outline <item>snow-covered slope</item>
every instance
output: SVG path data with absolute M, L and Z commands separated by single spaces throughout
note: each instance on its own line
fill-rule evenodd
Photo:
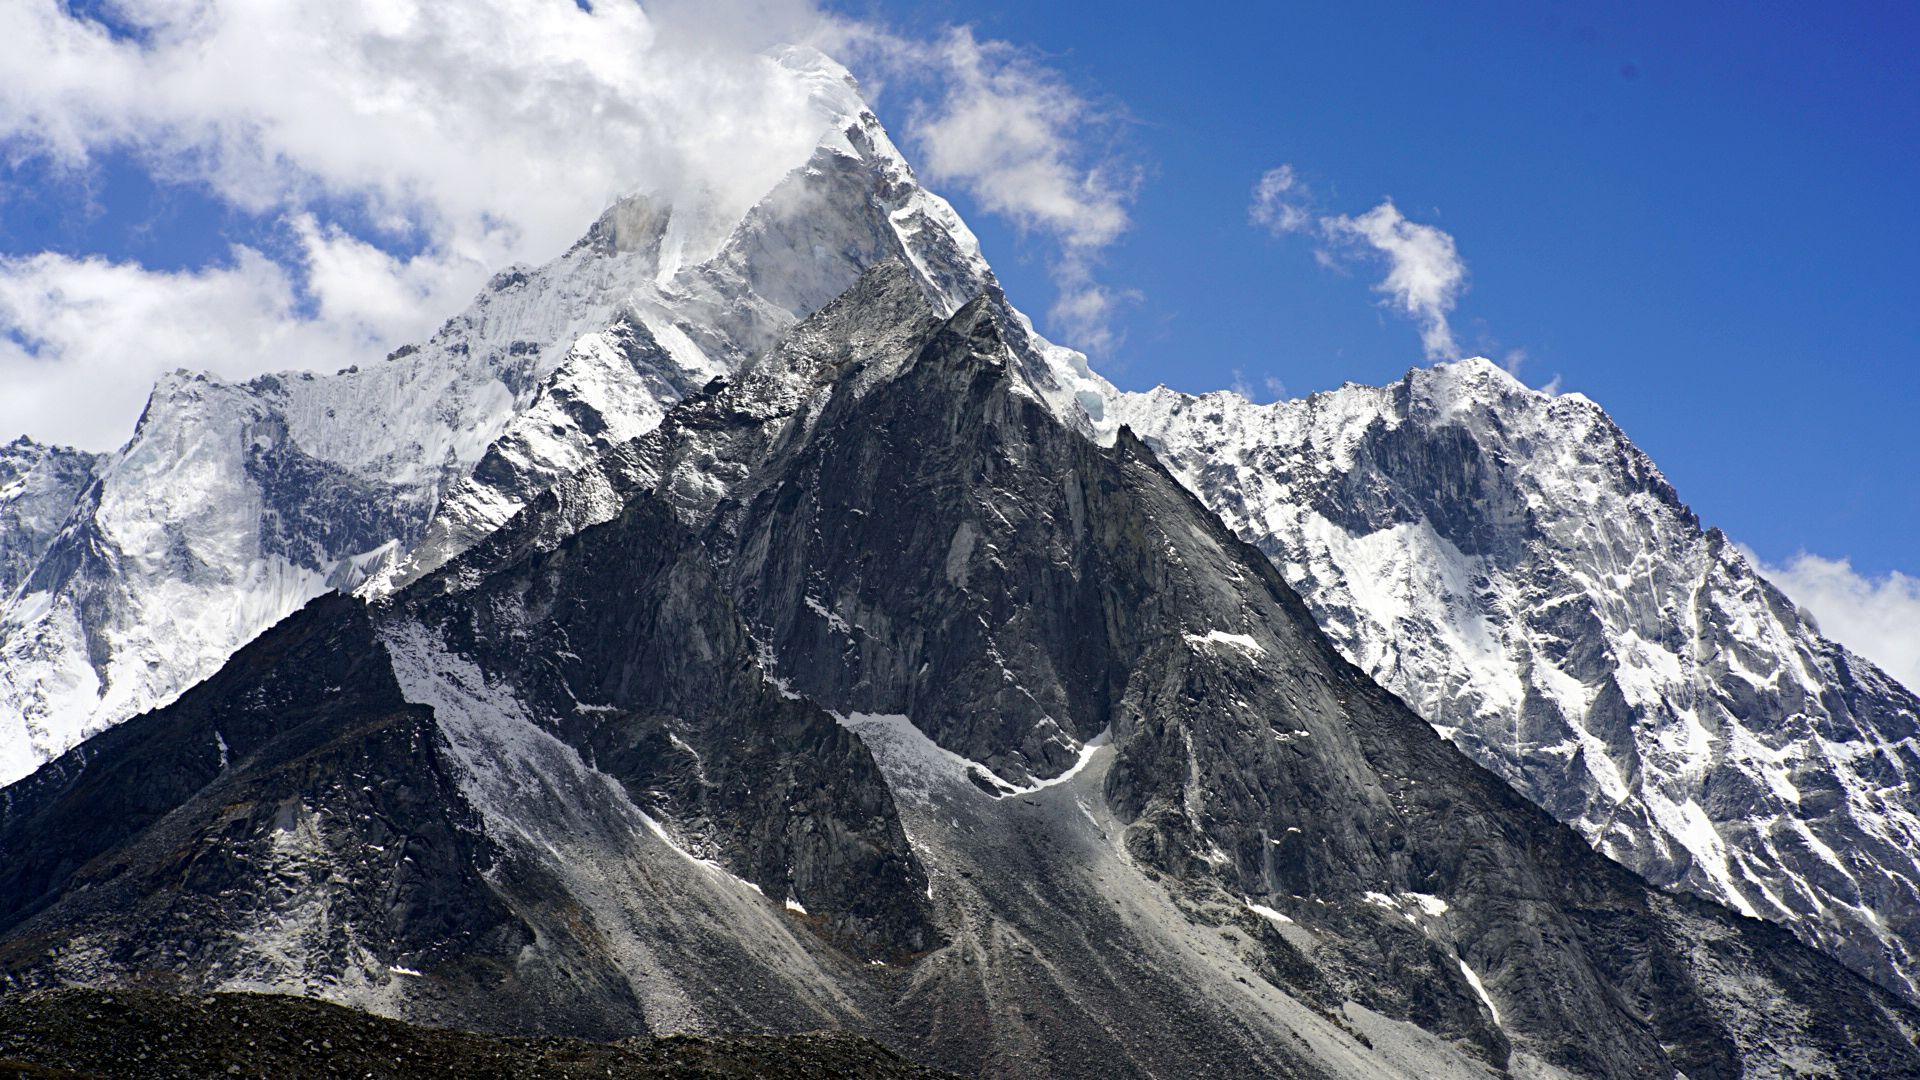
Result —
M 572 250 L 543 267 L 507 269 L 427 342 L 330 375 L 282 374 L 240 384 L 180 371 L 159 382 L 129 444 L 99 468 L 100 484 L 80 495 L 55 539 L 8 541 L 37 555 L 30 582 L 0 610 L 0 782 L 11 781 L 91 734 L 172 697 L 212 672 L 241 644 L 327 588 L 385 590 L 439 564 L 506 519 L 530 497 L 607 446 L 651 428 L 671 402 L 763 353 L 783 331 L 845 290 L 866 268 L 893 257 L 905 261 L 942 313 L 996 286 L 971 234 L 946 202 L 922 188 L 841 67 L 812 50 L 790 49 L 771 59 L 808 88 L 822 132 L 816 149 L 738 220 L 707 207 L 666 206 L 639 195 L 616 203 Z M 1044 342 L 1014 313 L 1037 388 L 1063 410 L 1083 398 L 1097 416 L 1104 387 L 1079 355 Z
M 1590 399 L 1533 391 L 1483 359 L 1417 370 L 1387 388 L 1354 387 L 1259 407 L 1230 392 L 1191 397 L 1163 389 L 1119 398 L 1114 412 L 1151 444 L 1189 488 L 1280 567 L 1342 650 L 1460 747 L 1617 859 L 1663 886 L 1684 887 L 1781 923 L 1894 989 L 1913 995 L 1920 963 L 1920 699 L 1864 660 L 1829 641 L 1716 530 L 1705 530 L 1652 463 Z

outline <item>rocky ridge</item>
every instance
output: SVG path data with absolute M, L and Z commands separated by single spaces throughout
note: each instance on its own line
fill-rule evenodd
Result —
M 1162 454 L 1172 471 L 1233 529 L 1271 557 L 1345 655 L 1429 720 L 1445 737 L 1609 854 L 1663 888 L 1683 888 L 1783 924 L 1894 990 L 1913 996 L 1920 959 L 1920 699 L 1865 660 L 1829 640 L 1717 530 L 1705 529 L 1653 464 L 1592 400 L 1530 389 L 1485 359 L 1418 369 L 1391 387 L 1351 386 L 1298 401 L 1259 406 L 1228 392 L 1192 397 L 1163 389 L 1121 397 L 1114 410 Z

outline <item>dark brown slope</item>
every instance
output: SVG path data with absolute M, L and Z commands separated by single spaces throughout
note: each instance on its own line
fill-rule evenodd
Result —
M 869 1041 L 850 1035 L 818 1034 L 777 1037 L 685 1037 L 597 1044 L 578 1040 L 502 1038 L 403 1023 L 320 1002 L 273 995 L 231 994 L 185 997 L 140 990 L 61 990 L 0 1000 L 0 1077 L 141 1077 L 150 1080 L 223 1080 L 228 1077 L 389 1078 L 393 1080 L 450 1077 L 529 1080 L 931 1080 L 947 1075 L 914 1064 Z

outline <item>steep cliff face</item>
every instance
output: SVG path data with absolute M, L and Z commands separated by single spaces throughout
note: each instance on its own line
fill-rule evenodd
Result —
M 854 1029 L 934 1064 L 987 1075 L 1757 1075 L 1803 1069 L 1892 1076 L 1920 1071 L 1920 1014 L 1767 924 L 1652 890 L 1474 764 L 1340 655 L 1266 556 L 1236 539 L 1126 431 L 1107 447 L 1059 419 L 1024 372 L 1020 333 L 989 296 L 943 316 L 905 263 L 882 264 L 735 379 L 710 384 L 437 570 L 374 602 L 329 598 L 283 623 L 174 705 L 115 727 L 0 797 L 0 964 L 14 985 L 61 980 L 292 989 L 412 1018 L 538 1032 Z
M 53 542 L 71 508 L 92 481 L 101 461 L 100 456 L 65 447 L 45 445 L 23 436 L 0 448 L 0 604 L 9 599 Z
M 1163 390 L 1126 397 L 1116 409 L 1234 531 L 1269 554 L 1346 656 L 1402 698 L 1456 745 L 1614 857 L 1660 886 L 1684 888 L 1780 923 L 1893 989 L 1913 995 L 1920 956 L 1920 699 L 1865 661 L 1828 640 L 1717 531 L 1705 530 L 1654 466 L 1591 400 L 1530 390 L 1485 360 L 1417 370 L 1389 388 L 1348 387 L 1300 401 L 1257 407 L 1230 393 L 1193 398 Z

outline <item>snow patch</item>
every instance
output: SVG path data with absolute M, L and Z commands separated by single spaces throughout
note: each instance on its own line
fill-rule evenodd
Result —
M 1188 634 L 1183 635 L 1188 644 L 1196 646 L 1209 645 L 1227 645 L 1237 649 L 1252 657 L 1265 656 L 1265 650 L 1252 636 L 1241 633 L 1233 633 L 1217 630 L 1212 630 L 1202 635 Z
M 1243 898 L 1243 902 L 1247 909 L 1279 926 L 1288 926 L 1294 924 L 1294 920 L 1270 906 L 1260 904 L 1248 899 Z
M 1499 1010 L 1488 993 L 1480 977 L 1462 957 L 1457 959 L 1461 973 L 1486 1007 L 1495 1025 L 1500 1027 L 1501 1021 Z

